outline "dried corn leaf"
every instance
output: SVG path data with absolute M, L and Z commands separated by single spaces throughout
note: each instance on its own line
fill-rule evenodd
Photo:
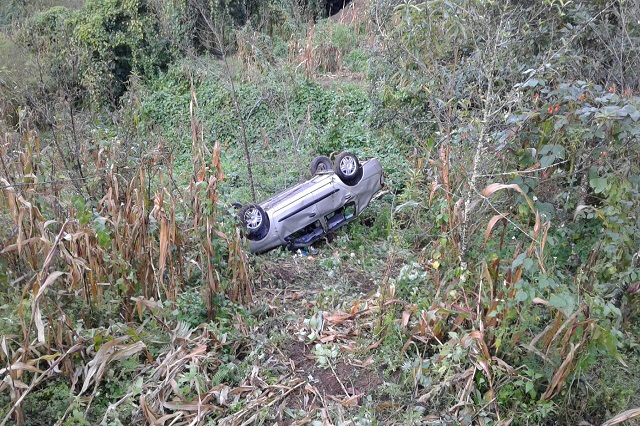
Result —
M 17 243 L 8 245 L 1 251 L 0 250 L 0 254 L 3 254 L 18 250 L 25 246 L 29 246 L 36 243 L 37 242 L 42 240 L 41 237 L 34 237 L 23 240 L 22 239 L 20 246 Z
M 19 371 L 24 370 L 33 372 L 38 373 L 42 373 L 44 372 L 34 366 L 20 361 L 18 361 L 6 368 L 0 369 L 0 375 L 4 374 L 11 371 Z
M 601 426 L 612 426 L 635 418 L 640 417 L 640 408 L 633 408 L 635 409 L 630 409 L 620 413 L 603 423 Z
M 324 317 L 324 321 L 330 324 L 331 325 L 339 325 L 343 323 L 345 321 L 353 318 L 354 316 L 350 314 L 348 314 L 341 312 L 336 312 L 331 314 L 327 314 L 325 313 Z
M 567 378 L 573 369 L 573 362 L 576 352 L 580 345 L 571 344 L 571 348 L 566 358 L 555 373 L 550 384 L 544 394 L 542 395 L 541 400 L 549 400 L 559 394 Z
M 536 210 L 532 201 L 520 187 L 519 185 L 515 184 L 507 184 L 493 183 L 484 188 L 481 192 L 481 195 L 488 198 L 489 197 L 496 192 L 502 189 L 513 189 L 520 193 L 525 199 L 527 203 L 532 210 Z
M 37 331 L 38 341 L 41 343 L 45 343 L 45 334 L 44 323 L 42 319 L 42 315 L 40 310 L 39 303 L 40 299 L 48 287 L 58 278 L 63 275 L 67 275 L 67 273 L 60 271 L 55 271 L 50 274 L 39 288 L 33 302 L 32 313 L 32 319 L 36 327 Z
M 89 362 L 85 368 L 85 380 L 81 390 L 78 395 L 83 394 L 88 388 L 92 382 L 98 385 L 106 368 L 110 362 L 127 358 L 145 349 L 146 345 L 140 341 L 126 345 L 121 344 L 128 340 L 131 336 L 121 336 L 106 343 L 100 348 L 93 359 Z
M 506 220 L 506 218 L 509 214 L 510 213 L 503 214 L 501 213 L 494 216 L 489 220 L 485 234 L 483 245 L 486 245 L 493 227 L 495 226 L 497 222 Z

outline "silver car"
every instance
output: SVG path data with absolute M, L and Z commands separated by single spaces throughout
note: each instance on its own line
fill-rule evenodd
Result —
M 250 250 L 254 253 L 261 253 L 282 245 L 292 249 L 308 246 L 322 237 L 355 219 L 367 206 L 373 197 L 384 185 L 382 167 L 377 158 L 369 159 L 361 163 L 353 153 L 343 152 L 336 157 L 332 165 L 331 160 L 325 156 L 319 156 L 313 160 L 310 167 L 312 176 L 310 180 L 298 184 L 258 204 L 249 204 L 240 210 L 240 220 L 250 244 Z

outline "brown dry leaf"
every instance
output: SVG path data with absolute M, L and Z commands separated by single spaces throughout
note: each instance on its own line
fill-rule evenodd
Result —
M 405 353 L 405 352 L 410 346 L 413 342 L 413 341 L 412 337 L 409 337 L 409 338 L 400 350 L 401 355 L 402 354 Z
M 43 284 L 39 287 L 36 295 L 33 302 L 32 313 L 32 319 L 36 327 L 37 331 L 38 341 L 41 343 L 45 343 L 45 334 L 44 323 L 42 319 L 42 315 L 40 311 L 39 302 L 41 297 L 46 289 L 58 278 L 63 275 L 67 275 L 67 273 L 60 271 L 54 271 L 47 277 Z
M 111 361 L 115 361 L 130 357 L 146 348 L 146 345 L 140 341 L 127 345 L 120 344 L 131 338 L 129 336 L 120 336 L 102 345 L 93 359 L 89 362 L 85 368 L 85 380 L 82 388 L 78 396 L 84 393 L 88 388 L 92 381 L 97 385 L 100 381 L 107 366 Z
M 359 307 L 362 302 L 362 300 L 357 300 L 352 306 L 350 310 L 350 313 L 353 315 L 357 314 L 359 311 Z
M 362 394 L 357 394 L 342 400 L 340 400 L 336 398 L 331 398 L 333 399 L 340 403 L 343 407 L 348 407 L 352 406 L 357 405 L 359 400 L 362 396 Z
M 478 369 L 483 371 L 491 384 L 493 380 L 491 369 L 487 360 L 483 359 L 480 359 L 473 363 Z
M 44 282 L 40 287 L 36 295 L 35 300 L 39 300 L 42 295 L 47 288 L 59 277 L 63 275 L 67 275 L 67 273 L 60 271 L 55 271 L 50 274 L 49 275 Z
M 159 418 L 153 423 L 152 424 L 153 426 L 160 425 L 164 425 L 167 421 L 172 419 L 175 418 L 181 417 L 185 414 L 179 411 L 177 412 L 165 415 Z M 175 421 L 170 424 L 176 424 Z
M 22 247 L 31 245 L 36 243 L 37 242 L 42 240 L 41 237 L 32 237 L 21 241 L 21 245 L 16 244 L 12 244 L 8 245 L 1 251 L 0 250 L 0 254 L 8 253 L 14 251 L 15 251 Z
M 140 321 L 142 321 L 142 304 L 139 299 L 138 301 L 135 302 L 138 315 Z
M 548 352 L 550 348 L 552 343 L 556 342 L 560 337 L 563 331 L 566 329 L 570 330 L 574 328 L 575 324 L 578 322 L 577 318 L 581 311 L 577 310 L 563 322 L 564 315 L 562 312 L 558 311 L 554 325 L 544 337 L 542 342 L 545 352 Z
M 166 401 L 162 402 L 163 407 L 172 410 L 198 411 L 207 412 L 215 410 L 221 410 L 220 408 L 213 405 L 206 404 L 202 404 L 197 402 L 191 403 L 184 402 Z
M 550 400 L 560 392 L 567 378 L 572 370 L 573 361 L 576 351 L 580 345 L 571 344 L 571 348 L 566 358 L 555 373 L 550 384 L 545 392 L 541 397 L 541 400 Z
M 488 223 L 487 228 L 485 232 L 485 238 L 484 236 L 483 247 L 487 242 L 489 238 L 491 231 L 498 221 L 505 220 L 509 213 L 503 214 L 502 213 L 492 217 Z
M 148 422 L 148 424 L 154 425 L 159 424 L 164 424 L 164 422 L 160 423 L 157 422 L 158 415 L 153 410 L 148 404 L 144 395 L 140 395 L 140 406 L 142 410 L 143 414 L 145 418 Z
M 221 157 L 221 150 L 219 141 L 216 141 L 214 144 L 212 159 L 212 165 L 216 172 L 216 179 L 220 180 L 224 179 L 224 176 L 220 159 Z
M 376 348 L 380 346 L 380 345 L 383 341 L 383 339 L 380 339 L 374 343 L 368 346 L 367 345 L 367 350 L 371 350 Z
M 412 312 L 410 311 L 405 310 L 402 314 L 401 327 L 403 329 L 407 327 L 409 320 L 411 316 Z
M 355 351 L 355 350 L 352 346 L 346 345 L 340 345 L 340 349 L 344 351 L 345 352 L 354 353 Z
M 441 187 L 435 180 L 432 184 L 432 186 L 429 197 L 429 206 L 430 206 L 437 190 Z
M 489 352 L 488 347 L 484 339 L 484 333 L 478 330 L 474 330 L 464 336 L 462 340 L 462 344 L 465 345 L 465 340 L 467 337 L 475 340 L 478 345 L 482 351 L 483 355 L 486 360 L 490 360 L 491 356 Z
M 633 408 L 635 409 L 630 409 L 620 413 L 603 423 L 601 426 L 612 426 L 635 418 L 640 417 L 640 408 Z
M 37 373 L 44 373 L 41 370 L 31 365 L 24 363 L 20 361 L 18 361 L 6 368 L 0 369 L 0 375 L 7 373 L 5 372 L 23 370 L 34 372 Z
M 253 392 L 256 388 L 253 386 L 240 386 L 233 389 L 229 392 L 229 396 L 232 396 L 248 392 Z
M 374 359 L 371 357 L 370 357 L 361 362 L 361 366 L 364 367 L 366 367 L 375 363 Z
M 332 334 L 321 338 L 320 341 L 322 343 L 327 343 L 336 340 L 337 336 L 336 334 Z
M 481 195 L 488 198 L 489 197 L 496 192 L 502 189 L 513 189 L 520 193 L 525 199 L 527 203 L 532 210 L 535 210 L 534 205 L 532 201 L 520 187 L 516 184 L 508 184 L 492 183 L 486 187 L 481 191 Z
M 516 369 L 512 367 L 503 360 L 502 359 L 497 357 L 493 357 L 492 359 L 498 366 L 503 368 L 509 375 L 513 375 L 517 374 L 517 370 Z
M 462 222 L 461 217 L 461 208 L 463 204 L 464 200 L 464 198 L 459 198 L 454 205 L 453 214 L 454 219 L 458 222 Z
M 352 314 L 348 314 L 341 312 L 336 312 L 338 313 L 334 313 L 327 315 L 325 314 L 324 320 L 331 325 L 339 325 L 343 323 L 345 321 L 353 318 L 354 316 Z
M 158 221 L 160 222 L 159 245 L 158 275 L 160 283 L 164 283 L 164 272 L 166 268 L 168 258 L 170 254 L 170 231 L 169 220 L 164 210 L 160 210 Z M 172 294 L 167 294 L 168 300 L 173 300 Z
M 14 378 L 10 378 L 12 377 L 8 375 L 3 379 L 2 383 L 3 387 L 1 388 L 0 389 L 4 390 L 7 386 L 8 387 L 12 389 L 28 389 L 31 387 L 28 385 L 21 380 Z
M 542 225 L 540 217 L 539 212 L 536 211 L 535 217 L 535 221 L 533 231 L 533 235 L 534 239 L 538 239 L 538 237 L 542 228 Z
M 539 168 L 540 168 L 540 164 L 541 163 L 537 162 L 536 163 L 525 169 L 524 172 L 527 172 L 534 171 Z
M 129 300 L 135 302 L 138 313 L 141 320 L 142 320 L 142 308 L 145 308 L 150 310 L 157 309 L 159 304 L 155 301 L 146 299 L 142 296 L 138 297 L 133 297 Z
M 490 299 L 494 304 L 494 290 L 493 281 L 489 268 L 485 259 L 483 259 L 482 264 L 482 273 L 485 279 L 489 285 L 489 291 Z
M 405 302 L 403 300 L 399 299 L 390 299 L 384 303 L 384 306 L 388 306 L 394 304 L 406 305 L 405 304 Z

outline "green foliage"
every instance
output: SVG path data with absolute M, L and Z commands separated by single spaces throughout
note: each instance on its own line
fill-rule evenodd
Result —
M 291 185 L 305 176 L 307 167 L 301 165 L 311 161 L 314 155 L 337 153 L 348 147 L 362 156 L 375 155 L 377 150 L 372 144 L 369 127 L 368 95 L 363 88 L 355 85 L 347 85 L 336 91 L 290 73 L 286 68 L 264 76 L 257 82 L 235 83 L 240 105 L 250 112 L 244 119 L 256 174 L 265 176 L 255 183 L 259 194 L 272 194 L 286 185 Z M 200 108 L 198 114 L 203 124 L 205 140 L 209 145 L 218 140 L 224 147 L 223 167 L 228 171 L 230 191 L 239 191 L 242 200 L 249 198 L 241 192 L 248 187 L 246 171 L 238 165 L 244 156 L 239 143 L 239 120 L 233 107 L 224 71 L 216 64 L 200 67 L 186 61 L 171 68 L 154 81 L 139 106 L 132 104 L 126 115 L 137 118 L 141 132 L 160 131 L 165 137 L 176 141 L 179 170 L 191 159 L 187 143 L 190 134 L 188 117 L 190 96 L 189 87 L 189 75 L 193 75 Z
M 627 288 L 638 277 L 637 266 L 633 266 L 633 257 L 640 242 L 637 238 L 638 222 L 628 220 L 630 213 L 639 209 L 638 199 L 640 168 L 632 159 L 637 153 L 637 142 L 640 137 L 640 99 L 631 95 L 617 94 L 613 85 L 609 90 L 582 82 L 560 84 L 556 90 L 544 86 L 526 90 L 531 98 L 535 97 L 534 107 L 524 113 L 529 119 L 520 136 L 522 147 L 534 145 L 538 153 L 532 159 L 545 169 L 541 179 L 527 181 L 525 185 L 537 194 L 539 202 L 554 205 L 557 218 L 562 221 L 576 221 L 573 226 L 553 228 L 552 233 L 560 238 L 550 240 L 553 253 L 563 259 L 575 256 L 574 264 L 563 263 L 569 269 L 560 272 L 567 275 L 580 264 L 588 264 L 590 273 L 587 278 L 591 286 L 605 285 L 597 292 L 607 294 L 617 287 Z M 554 178 L 553 186 L 548 182 Z M 598 256 L 590 255 L 594 250 Z M 553 123 L 553 131 L 548 130 Z
M 23 17 L 23 12 L 20 7 L 20 2 L 12 0 L 4 2 L 0 5 L 0 28 L 1 28 L 22 17 Z
M 201 294 L 199 286 L 185 289 L 180 293 L 176 302 L 177 308 L 174 312 L 176 319 L 189 325 L 189 327 L 194 328 L 207 321 L 207 310 Z
M 113 102 L 118 100 L 125 91 L 129 76 L 133 73 L 144 76 L 151 76 L 166 67 L 171 58 L 171 53 L 168 43 L 159 32 L 159 24 L 154 17 L 147 0 L 120 0 L 98 1 L 89 0 L 80 12 L 74 16 L 72 22 L 74 29 L 74 37 L 83 50 L 82 63 L 82 82 L 98 100 L 107 99 Z
M 35 91 L 44 103 L 49 102 L 61 93 L 74 99 L 78 98 L 81 89 L 80 64 L 81 51 L 73 36 L 73 25 L 71 21 L 74 12 L 62 6 L 55 6 L 49 9 L 39 12 L 28 19 L 24 28 L 18 35 L 16 40 L 19 45 L 31 52 L 31 57 L 25 55 L 29 60 L 22 72 L 30 77 L 15 85 L 16 95 L 21 102 L 21 97 L 27 97 L 31 95 L 31 90 Z M 18 70 L 14 70 L 17 76 Z
M 376 130 L 395 139 L 397 147 L 412 156 L 395 212 L 394 231 L 422 249 L 423 260 L 410 270 L 406 264 L 391 281 L 398 296 L 411 300 L 436 298 L 434 306 L 459 297 L 458 285 L 484 306 L 483 338 L 486 349 L 478 340 L 481 366 L 487 356 L 495 356 L 518 368 L 529 366 L 525 373 L 499 381 L 490 374 L 503 368 L 495 365 L 476 378 L 478 389 L 477 405 L 497 397 L 501 413 L 508 412 L 521 422 L 540 422 L 561 412 L 551 401 L 573 376 L 590 371 L 596 355 L 605 353 L 613 360 L 619 358 L 621 312 L 616 305 L 638 277 L 637 246 L 638 224 L 632 211 L 638 211 L 637 161 L 640 112 L 627 66 L 638 58 L 629 59 L 615 81 L 625 81 L 622 91 L 605 78 L 590 61 L 582 61 L 579 40 L 593 33 L 567 25 L 567 21 L 589 19 L 608 26 L 595 4 L 503 5 L 490 2 L 410 2 L 385 13 L 379 1 L 384 48 L 371 69 L 375 80 L 386 82 L 375 88 L 373 101 Z M 464 332 L 436 317 L 438 310 L 432 306 L 425 327 L 438 338 L 436 359 L 455 374 L 466 369 L 466 358 L 455 356 L 455 343 L 468 348 L 478 325 L 455 322 Z M 541 26 L 531 24 L 546 6 L 558 13 Z M 607 33 L 606 44 L 634 29 L 635 24 Z M 550 27 L 566 33 L 568 44 L 561 45 L 549 34 Z M 560 337 L 547 334 L 561 325 L 575 327 Z M 575 361 L 563 369 L 557 369 L 568 353 L 570 344 Z M 470 207 L 479 191 L 487 209 Z M 544 364 L 535 355 L 541 338 L 544 342 Z M 614 12 L 618 16 L 637 16 L 631 7 Z M 516 196 L 501 195 L 506 188 L 517 190 Z M 429 284 L 434 280 L 438 289 L 434 296 Z M 447 381 L 446 376 L 436 376 L 433 383 Z M 562 55 L 546 56 L 557 49 Z M 465 251 L 467 237 L 472 248 Z M 433 236 L 442 233 L 439 244 Z M 460 315 L 463 309 L 449 308 Z M 421 241 L 420 232 L 430 236 Z
M 67 383 L 63 381 L 54 381 L 46 387 L 27 396 L 25 400 L 25 414 L 29 419 L 33 419 L 35 424 L 54 424 L 66 411 L 73 400 L 73 396 Z
M 55 95 L 58 90 L 75 101 L 84 99 L 88 93 L 88 98 L 99 106 L 109 102 L 115 105 L 124 93 L 131 74 L 149 77 L 166 68 L 172 57 L 172 47 L 160 31 L 160 23 L 147 0 L 137 0 L 129 1 L 114 0 L 110 1 L 87 1 L 78 11 L 60 6 L 54 6 L 32 16 L 18 38 L 20 44 L 28 48 L 37 59 L 41 89 Z

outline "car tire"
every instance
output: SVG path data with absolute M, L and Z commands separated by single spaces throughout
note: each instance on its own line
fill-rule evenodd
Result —
M 247 238 L 255 241 L 260 240 L 266 236 L 269 230 L 270 225 L 269 223 L 269 219 L 263 208 L 257 204 L 250 204 L 241 208 L 239 216 L 241 224 L 245 231 Z
M 362 179 L 363 173 L 362 168 L 356 155 L 350 152 L 343 152 L 335 158 L 334 165 L 334 171 L 344 184 L 351 186 L 355 185 Z
M 327 171 L 331 170 L 332 166 L 330 158 L 326 156 L 318 156 L 310 163 L 310 171 L 312 176 L 315 176 L 318 172 Z

